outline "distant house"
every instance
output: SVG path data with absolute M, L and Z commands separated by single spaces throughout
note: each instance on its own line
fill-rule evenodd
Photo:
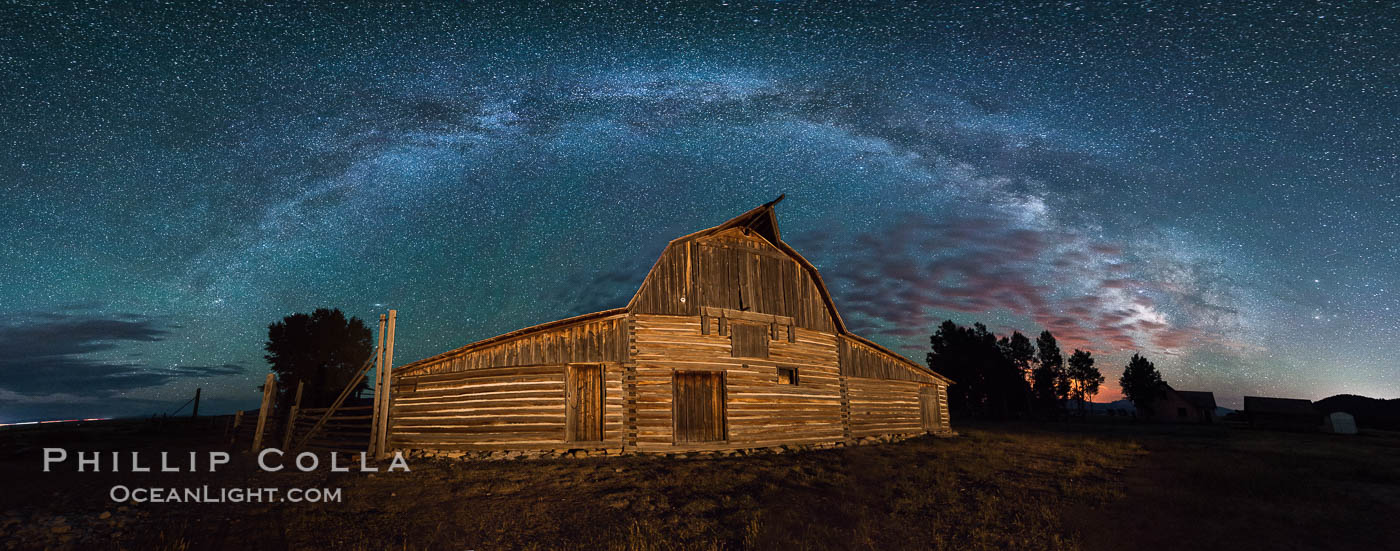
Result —
M 1252 427 L 1298 430 L 1316 430 L 1322 422 L 1322 416 L 1316 411 L 1311 400 L 1265 397 L 1244 396 L 1244 413 Z
M 1160 397 L 1149 407 L 1140 409 L 1139 413 L 1145 420 L 1174 423 L 1210 423 L 1215 421 L 1216 403 L 1212 392 L 1198 391 L 1178 391 L 1166 383 L 1162 383 Z

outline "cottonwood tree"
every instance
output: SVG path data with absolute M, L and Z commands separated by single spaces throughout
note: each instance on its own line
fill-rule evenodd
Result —
M 264 346 L 267 353 L 264 357 L 278 379 L 279 404 L 287 404 L 298 383 L 304 383 L 302 407 L 328 407 L 356 374 L 372 353 L 373 346 L 372 333 L 362 320 L 354 317 L 347 319 L 339 309 L 320 308 L 310 314 L 296 313 L 268 326 L 268 338 Z M 368 388 L 363 379 L 356 390 Z
M 995 335 L 978 322 L 971 328 L 961 327 L 949 320 L 942 323 L 930 338 L 931 350 L 925 357 L 929 367 L 952 378 L 956 382 L 949 389 L 950 408 L 966 414 L 1006 416 L 1020 409 L 1027 391 L 1025 380 L 1017 366 L 1005 355 Z
M 1003 337 L 998 343 L 998 347 L 1003 355 L 1017 371 L 1021 381 L 1019 385 L 1022 389 L 1022 394 L 1024 398 L 1024 409 L 1028 412 L 1032 409 L 1033 397 L 1030 383 L 1032 370 L 1035 365 L 1035 359 L 1036 349 L 1029 339 L 1018 331 L 1014 331 L 1010 338 Z
M 1135 353 L 1126 366 L 1124 371 L 1119 380 L 1123 395 L 1130 399 L 1138 410 L 1151 415 L 1155 401 L 1163 395 L 1162 387 L 1163 381 L 1160 374 L 1152 363 L 1145 358 Z
M 1095 360 L 1090 352 L 1081 350 L 1075 349 L 1067 362 L 1068 366 L 1068 375 L 1072 383 L 1074 397 L 1079 403 L 1079 408 L 1082 414 L 1086 399 L 1090 399 L 1098 393 L 1101 385 L 1105 379 L 1098 369 L 1094 366 Z
M 1037 352 L 1037 364 L 1032 373 L 1032 388 L 1038 407 L 1045 412 L 1052 412 L 1057 409 L 1059 400 L 1067 397 L 1068 392 L 1067 375 L 1062 354 L 1053 335 L 1048 331 L 1042 331 L 1036 342 Z

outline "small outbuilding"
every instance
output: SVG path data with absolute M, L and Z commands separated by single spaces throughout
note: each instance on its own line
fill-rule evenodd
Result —
M 1324 431 L 1337 434 L 1357 434 L 1357 428 L 1354 416 L 1349 413 L 1343 412 L 1334 412 L 1329 414 L 1325 418 Z
M 1245 415 L 1251 426 L 1264 428 L 1314 431 L 1319 425 L 1322 417 L 1315 409 L 1310 400 L 1267 397 L 1246 396 L 1243 398 Z

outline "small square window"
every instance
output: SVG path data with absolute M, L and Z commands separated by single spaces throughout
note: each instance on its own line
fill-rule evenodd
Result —
M 777 367 L 777 383 L 784 385 L 798 385 L 799 383 L 797 369 L 792 367 Z

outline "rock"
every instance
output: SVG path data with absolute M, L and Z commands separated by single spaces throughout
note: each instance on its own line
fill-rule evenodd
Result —
M 111 513 L 107 511 L 104 511 L 104 512 L 100 514 L 98 518 L 101 519 L 107 519 L 111 517 Z
M 59 523 L 51 527 L 51 532 L 55 534 L 66 534 L 72 529 L 66 524 Z

